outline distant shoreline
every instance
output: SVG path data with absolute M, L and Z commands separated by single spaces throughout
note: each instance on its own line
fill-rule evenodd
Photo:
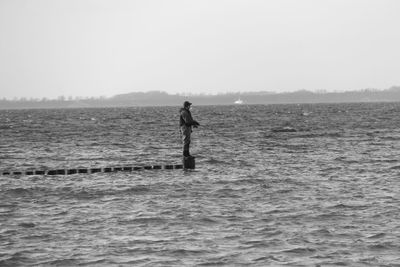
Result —
M 177 94 L 170 94 L 160 91 L 156 91 L 122 94 L 107 98 L 67 99 L 61 97 L 55 100 L 41 99 L 43 100 L 27 100 L 25 99 L 11 100 L 4 99 L 0 100 L 0 109 L 31 109 L 64 108 L 91 108 L 134 107 L 157 106 L 180 106 L 184 100 L 188 99 L 197 105 L 234 105 L 235 101 L 239 98 L 243 101 L 243 105 L 262 104 L 301 104 L 334 103 L 393 102 L 400 102 L 400 87 L 392 87 L 385 90 L 366 89 L 359 91 L 337 92 L 313 92 L 304 90 L 293 92 L 282 93 L 260 92 L 232 93 L 213 95 L 194 94 L 189 96 L 185 96 Z

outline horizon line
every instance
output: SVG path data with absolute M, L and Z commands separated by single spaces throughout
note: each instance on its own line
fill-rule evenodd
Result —
M 284 91 L 280 92 L 263 90 L 259 91 L 232 91 L 212 93 L 198 93 L 186 92 L 170 93 L 166 91 L 158 90 L 140 91 L 136 91 L 124 93 L 118 93 L 111 96 L 99 95 L 101 96 L 69 96 L 61 95 L 53 98 L 44 96 L 42 97 L 12 97 L 14 98 L 1 97 L 0 101 L 50 101 L 54 100 L 63 101 L 73 101 L 93 99 L 102 99 L 104 100 L 111 99 L 117 96 L 131 94 L 137 94 L 160 93 L 175 96 L 187 97 L 210 96 L 230 95 L 263 93 L 270 94 L 288 94 L 302 92 L 306 92 L 323 94 L 336 93 L 364 92 L 368 91 L 377 92 L 390 90 L 396 88 L 400 88 L 400 86 L 394 85 L 386 89 L 368 88 L 349 90 L 335 90 L 317 89 L 313 90 L 305 89 L 299 89 L 292 91 Z

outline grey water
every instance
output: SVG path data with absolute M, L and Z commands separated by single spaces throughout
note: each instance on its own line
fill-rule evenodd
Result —
M 400 103 L 360 103 L 350 104 L 202 106 L 194 106 L 193 115 L 202 125 L 194 130 L 191 153 L 197 158 L 195 171 L 171 170 L 148 170 L 129 172 L 42 176 L 0 176 L 0 266 L 400 266 Z M 122 166 L 140 166 L 146 164 L 176 164 L 181 162 L 181 147 L 178 126 L 178 107 L 134 107 L 130 108 L 24 110 L 0 110 L 0 171 L 64 168 Z

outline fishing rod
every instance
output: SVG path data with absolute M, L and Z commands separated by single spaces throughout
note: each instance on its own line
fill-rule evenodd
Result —
M 261 148 L 259 146 L 251 143 L 243 139 L 239 140 L 229 137 L 214 130 L 212 128 L 210 125 L 203 125 L 202 124 L 201 129 L 205 129 L 207 131 L 211 133 L 219 138 L 221 138 L 221 137 L 226 140 L 230 141 L 231 145 L 230 143 L 231 146 L 236 144 L 240 142 L 240 144 L 244 145 L 249 149 L 254 150 L 255 148 L 257 149 Z M 233 141 L 233 145 L 232 143 Z

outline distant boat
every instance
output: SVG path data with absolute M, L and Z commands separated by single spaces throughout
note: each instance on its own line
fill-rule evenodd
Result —
M 236 104 L 240 105 L 244 103 L 240 98 L 233 103 Z

